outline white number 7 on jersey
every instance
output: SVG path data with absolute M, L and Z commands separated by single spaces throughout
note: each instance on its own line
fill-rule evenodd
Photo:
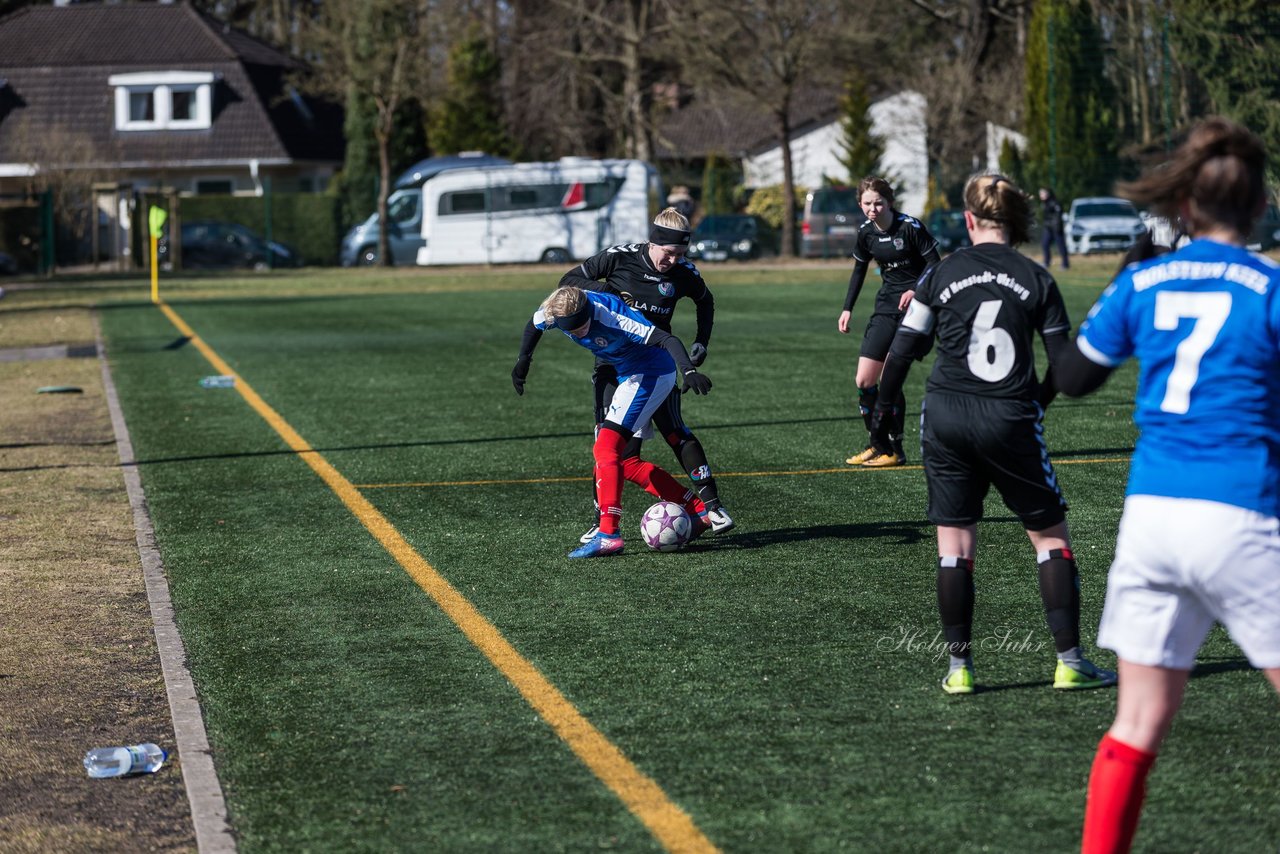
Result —
M 1232 298 L 1229 292 L 1200 293 L 1196 292 L 1162 291 L 1156 294 L 1154 318 L 1154 327 L 1159 330 L 1176 330 L 1182 318 L 1193 318 L 1194 324 L 1190 334 L 1177 345 L 1174 364 L 1166 380 L 1166 391 L 1160 406 L 1161 411 L 1183 415 L 1189 410 L 1191 390 L 1198 378 L 1201 359 L 1214 342 L 1230 314 Z

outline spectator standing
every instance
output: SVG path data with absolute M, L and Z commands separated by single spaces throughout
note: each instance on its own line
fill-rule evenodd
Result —
M 1054 245 L 1058 247 L 1062 261 L 1062 270 L 1070 267 L 1064 231 L 1064 210 L 1051 189 L 1041 187 L 1039 191 L 1042 209 L 1042 230 L 1041 243 L 1045 269 L 1051 267 L 1052 249 Z

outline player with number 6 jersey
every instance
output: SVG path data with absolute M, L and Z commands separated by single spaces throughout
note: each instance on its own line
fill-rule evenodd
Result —
M 978 525 L 988 489 L 994 485 L 1008 507 L 1019 517 L 1037 555 L 1039 589 L 1058 657 L 1053 684 L 1058 689 L 1096 688 L 1114 684 L 1115 674 L 1097 667 L 1081 654 L 1079 576 L 1065 519 L 1066 507 L 1043 439 L 1042 412 L 1050 396 L 1036 379 L 1033 336 L 1040 333 L 1052 366 L 1068 346 L 1069 321 L 1058 287 L 1048 271 L 1012 247 L 1027 239 L 1032 219 L 1027 196 L 1002 175 L 984 174 L 971 177 L 965 186 L 965 221 L 973 244 L 936 264 L 922 276 L 891 345 L 881 378 L 880 394 L 872 420 L 874 442 L 884 442 L 890 429 L 892 402 L 901 389 L 912 361 L 926 355 L 936 336 L 938 353 L 927 387 L 921 420 L 921 446 L 928 490 L 928 517 L 937 527 L 939 561 L 937 579 L 938 607 L 951 661 L 942 688 L 949 694 L 973 693 L 972 629 L 975 599 L 974 568 Z

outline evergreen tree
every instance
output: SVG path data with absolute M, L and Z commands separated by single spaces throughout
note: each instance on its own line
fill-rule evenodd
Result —
M 504 125 L 502 111 L 500 61 L 490 48 L 489 41 L 478 28 L 473 28 L 467 36 L 453 45 L 449 53 L 447 94 L 430 114 L 428 136 L 433 150 L 441 154 L 473 150 L 499 155 L 513 154 L 513 145 Z
M 348 96 L 344 114 L 345 155 L 342 171 L 331 185 L 330 191 L 340 196 L 342 223 L 344 229 L 366 218 L 376 206 L 378 195 L 378 153 L 373 134 L 373 120 L 374 112 L 367 99 L 353 91 Z
M 372 129 L 376 113 L 368 98 L 353 93 L 347 97 L 344 121 L 344 133 L 347 141 L 343 168 L 330 185 L 329 192 L 339 196 L 342 225 L 344 229 L 364 219 L 377 208 L 379 184 L 379 153 Z M 392 181 L 404 169 L 427 156 L 425 132 L 421 106 L 416 101 L 404 104 L 398 109 L 389 145 Z
M 702 197 L 703 208 L 706 215 L 732 213 L 735 208 L 735 196 L 742 181 L 741 169 L 734 165 L 734 161 L 721 152 L 709 152 L 703 174 Z
M 999 171 L 1018 186 L 1026 191 L 1034 193 L 1039 187 L 1029 189 L 1022 151 L 1011 138 L 1006 137 L 1002 143 L 998 163 Z
M 1218 0 L 1176 0 L 1169 33 L 1180 64 L 1198 76 L 1209 102 L 1202 112 L 1221 114 L 1237 120 L 1269 142 L 1280 138 L 1280 5 L 1262 0 L 1223 3 Z M 1273 156 L 1270 166 L 1273 177 L 1280 169 Z
M 882 139 L 871 132 L 872 121 L 868 111 L 871 104 L 865 80 L 857 70 L 851 72 L 844 84 L 843 93 L 838 102 L 841 137 L 838 143 L 839 153 L 837 160 L 845 167 L 848 183 L 855 186 L 866 175 L 880 174 L 880 160 L 885 150 Z
M 1026 126 L 1028 149 L 1025 165 L 1028 192 L 1034 192 L 1037 186 L 1051 187 L 1064 203 L 1077 196 L 1109 193 L 1119 170 L 1114 112 L 1116 94 L 1105 73 L 1105 58 L 1102 37 L 1088 0 L 1042 0 L 1034 5 L 1029 31 L 1026 64 Z

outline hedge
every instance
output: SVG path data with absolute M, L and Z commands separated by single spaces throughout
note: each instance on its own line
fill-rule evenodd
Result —
M 189 223 L 204 219 L 240 223 L 266 238 L 267 205 L 270 204 L 272 229 L 271 239 L 297 249 L 308 265 L 336 265 L 341 237 L 339 199 L 328 195 L 309 193 L 274 193 L 258 197 L 219 195 L 204 195 L 179 197 L 179 209 L 182 222 Z

